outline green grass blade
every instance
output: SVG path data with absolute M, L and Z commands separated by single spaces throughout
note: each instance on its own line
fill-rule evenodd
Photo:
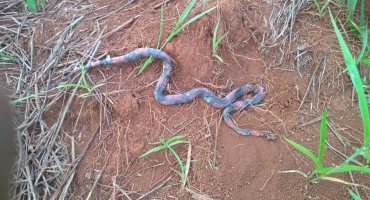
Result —
M 319 13 L 319 15 L 321 15 L 330 2 L 330 0 L 327 0 L 327 1 L 320 10 Z
M 161 150 L 166 148 L 166 146 L 159 146 L 154 148 L 153 148 L 147 151 L 147 152 L 140 156 L 140 158 L 144 157 L 148 155 Z
M 178 144 L 189 144 L 189 141 L 185 140 L 178 140 L 176 141 L 175 141 L 171 143 L 167 143 L 169 147 L 170 146 L 171 147 Z
M 326 138 L 326 128 L 327 110 L 325 109 L 323 113 L 321 124 L 320 131 L 320 141 L 319 145 L 318 160 L 321 164 L 322 163 L 322 159 L 324 151 L 325 142 Z
M 365 53 L 367 47 L 368 35 L 367 30 L 363 27 L 361 27 L 361 34 L 362 44 L 362 48 L 356 60 L 356 64 L 357 64 L 362 60 Z
M 179 164 L 181 169 L 182 169 L 183 165 L 183 163 L 178 155 L 174 150 L 172 147 L 168 146 L 168 148 L 172 154 L 176 159 Z
M 348 191 L 351 196 L 354 200 L 362 200 L 361 197 L 354 193 L 352 190 L 348 189 Z
M 323 174 L 327 176 L 327 175 L 335 173 L 340 173 L 352 171 L 356 171 L 365 173 L 369 174 L 370 172 L 370 168 L 366 167 L 351 165 L 342 165 L 338 167 L 332 167 L 324 168 L 323 171 L 324 172 Z
M 47 6 L 46 5 L 46 4 L 43 0 L 39 0 L 40 5 L 43 7 Z
M 217 6 L 214 7 L 209 9 L 199 14 L 192 18 L 179 28 L 173 30 L 169 36 L 167 38 L 165 42 L 165 44 L 167 43 L 176 35 L 187 26 L 191 23 L 195 21 L 204 15 L 216 8 Z
M 146 59 L 144 63 L 140 65 L 139 70 L 139 74 L 143 72 L 142 71 L 155 59 L 151 56 L 150 57 Z
M 213 7 L 195 16 L 188 21 L 183 25 L 182 24 L 182 29 L 189 25 L 190 24 L 206 14 L 211 11 L 215 9 L 216 8 L 218 7 L 216 6 Z
M 328 8 L 329 10 L 330 17 L 342 51 L 347 67 L 350 77 L 354 86 L 357 91 L 358 96 L 359 106 L 363 122 L 364 130 L 364 146 L 369 148 L 370 144 L 370 125 L 369 121 L 370 121 L 369 115 L 366 98 L 364 93 L 363 86 L 361 79 L 354 60 L 352 57 L 350 52 L 337 26 L 331 12 L 330 8 Z
M 217 45 L 216 44 L 218 30 L 220 19 L 221 18 L 219 18 L 214 30 L 213 34 L 212 43 L 212 49 L 214 53 L 216 50 Z
M 365 14 L 364 13 L 365 1 L 363 0 L 361 0 L 360 13 L 360 26 L 361 28 L 365 27 L 365 22 L 364 18 Z
M 364 156 L 365 158 L 366 156 L 367 151 L 368 153 L 367 147 L 363 146 L 363 147 L 356 149 L 355 153 L 354 153 L 345 160 L 342 164 L 342 165 L 346 165 L 355 158 L 360 155 Z
M 362 59 L 361 61 L 367 65 L 370 66 L 370 59 Z
M 178 174 L 180 176 L 181 180 L 184 180 L 185 176 L 184 178 L 184 173 L 178 171 L 174 169 L 171 169 Z
M 190 12 L 192 8 L 196 2 L 196 0 L 192 0 L 188 5 L 180 16 L 173 29 L 174 30 L 178 29 L 178 28 L 182 23 L 188 15 Z
M 320 162 L 312 152 L 306 148 L 299 144 L 294 142 L 295 141 L 290 140 L 286 138 L 283 138 L 293 146 L 306 155 L 316 164 L 316 170 L 317 168 L 318 172 L 321 172 L 323 168 L 322 164 Z
M 353 15 L 356 7 L 357 1 L 358 0 L 348 0 L 347 2 L 348 14 L 347 14 L 350 20 L 353 21 L 354 21 Z
M 36 97 L 40 94 L 42 94 L 40 93 L 38 94 L 32 94 L 28 96 L 20 98 L 17 99 L 10 102 L 10 105 L 14 105 L 18 103 L 22 102 L 31 98 Z
M 228 33 L 227 33 L 224 35 L 216 41 L 216 48 L 222 40 Z
M 84 98 L 91 94 L 91 92 L 86 92 L 88 93 L 84 93 L 78 96 L 80 98 Z
M 87 89 L 89 88 L 83 85 L 77 84 L 61 84 L 63 85 L 59 85 L 55 88 L 59 88 L 60 90 L 60 88 L 73 87 L 81 88 L 89 90 Z
M 96 89 L 97 88 L 105 84 L 99 84 L 97 85 L 96 85 L 89 89 L 89 91 L 90 93 Z
M 214 54 L 214 58 L 215 56 L 219 61 L 223 62 L 223 59 L 219 56 L 216 54 Z
M 166 140 L 166 144 L 168 144 L 175 140 L 183 139 L 185 136 L 181 135 L 177 135 L 179 136 L 174 136 Z M 162 139 L 161 137 L 160 139 Z

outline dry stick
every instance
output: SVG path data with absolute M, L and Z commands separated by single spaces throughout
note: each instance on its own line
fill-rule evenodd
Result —
M 217 145 L 217 141 L 218 137 L 219 129 L 222 119 L 222 117 L 220 117 L 219 122 L 216 126 L 216 134 L 214 144 L 214 152 L 213 165 L 216 166 L 216 157 L 217 151 L 216 149 Z
M 142 15 L 140 14 L 137 15 L 124 23 L 113 30 L 109 32 L 102 36 L 102 38 L 108 37 L 110 36 L 121 29 L 127 26 L 137 19 Z
M 152 8 L 156 9 L 162 6 L 163 5 L 164 5 L 171 1 L 172 0 L 167 0 L 163 2 L 158 4 Z
M 64 187 L 61 195 L 59 199 L 66 199 L 66 195 L 68 194 L 69 185 L 70 185 L 76 172 L 77 171 L 73 171 L 73 172 L 69 177 L 67 183 L 66 181 L 66 186 Z
M 336 153 L 345 158 L 348 159 L 348 156 L 344 154 L 335 148 L 327 141 L 325 141 L 325 142 L 334 153 Z M 352 162 L 360 166 L 365 167 L 367 167 L 358 161 L 354 159 L 353 159 L 349 161 Z
M 118 186 L 115 182 L 114 180 L 114 185 L 117 189 L 121 191 L 124 196 L 129 200 L 132 200 L 125 191 Z
M 142 199 L 149 195 L 160 188 L 171 179 L 171 175 L 170 177 L 166 179 L 163 183 L 154 188 L 150 191 L 147 193 L 141 196 L 136 200 L 138 200 Z
M 82 159 L 85 155 L 93 140 L 98 132 L 100 125 L 98 125 L 94 132 L 94 135 L 91 137 L 86 146 L 81 154 L 76 160 L 75 164 L 74 164 L 69 172 L 66 177 L 67 177 L 71 176 L 72 178 L 78 165 Z M 60 193 L 62 189 L 64 184 L 67 182 L 68 178 L 65 178 L 60 184 L 58 189 L 57 189 L 53 195 L 50 199 L 52 200 L 56 200 L 58 198 L 58 194 Z
M 311 85 L 313 81 L 315 74 L 319 67 L 322 61 L 326 56 L 326 53 L 324 57 L 324 58 L 321 59 L 317 65 L 313 73 L 310 81 L 307 88 L 305 93 L 303 97 L 300 105 L 297 110 L 298 112 L 302 106 L 307 95 L 309 91 Z
M 53 130 L 50 131 L 53 132 L 53 136 L 49 138 L 51 139 L 45 143 L 49 145 L 48 146 L 47 149 L 42 161 L 41 166 L 47 166 L 47 163 L 49 163 L 49 161 L 48 159 L 52 150 L 53 146 L 54 145 L 56 140 L 59 135 L 60 130 L 65 117 L 68 111 L 70 105 L 74 96 L 77 91 L 77 86 L 73 91 L 70 97 L 69 98 L 65 108 L 63 112 L 60 116 L 60 117 L 56 123 L 55 131 Z M 36 178 L 35 183 L 37 184 L 38 181 L 41 177 L 46 168 L 44 168 L 39 172 L 39 176 Z M 80 80 L 81 82 L 81 79 Z
M 320 117 L 318 117 L 314 119 L 304 123 L 296 127 L 296 128 L 300 128 L 310 125 L 319 121 L 323 118 L 322 117 L 321 115 Z
M 88 19 L 90 20 L 97 19 L 97 21 L 99 21 L 108 17 L 113 14 L 118 12 L 125 8 L 129 5 L 135 1 L 136 0 L 130 0 L 130 1 L 126 3 L 126 4 L 119 8 L 111 12 L 101 15 L 103 16 L 98 16 Z
M 127 168 L 129 168 L 129 164 L 128 160 L 129 160 L 128 154 L 127 141 L 127 133 L 129 129 L 130 121 L 129 119 L 128 124 L 129 125 L 127 125 L 124 137 L 125 137 L 125 148 L 126 162 Z
M 182 191 L 184 190 L 188 175 L 190 167 L 191 155 L 192 148 L 191 146 L 191 142 L 189 142 L 188 147 L 187 157 L 186 166 L 184 177 L 184 179 L 182 185 L 180 189 L 180 192 L 184 192 Z
M 87 200 L 89 200 L 93 191 L 97 184 L 97 182 L 98 182 L 103 171 L 104 170 L 101 170 L 97 177 L 96 178 L 96 179 L 91 189 L 90 190 L 90 191 L 86 199 Z

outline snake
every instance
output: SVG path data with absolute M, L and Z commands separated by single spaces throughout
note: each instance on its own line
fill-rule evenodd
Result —
M 172 71 L 172 64 L 170 56 L 161 50 L 147 47 L 145 48 L 138 48 L 131 52 L 121 56 L 110 58 L 108 55 L 106 59 L 90 62 L 82 68 L 85 70 L 100 66 L 106 66 L 115 64 L 131 62 L 142 58 L 151 57 L 162 60 L 163 64 L 163 70 L 158 80 L 154 90 L 154 97 L 157 102 L 163 105 L 172 105 L 185 104 L 190 102 L 196 98 L 200 97 L 210 105 L 217 108 L 223 109 L 222 116 L 226 124 L 237 133 L 244 136 L 251 136 L 249 135 L 265 137 L 269 140 L 275 139 L 277 135 L 269 131 L 263 131 L 244 129 L 235 124 L 231 118 L 231 112 L 243 109 L 249 106 L 258 104 L 264 99 L 264 88 L 257 84 L 252 83 L 244 85 L 232 91 L 223 98 L 219 98 L 208 89 L 206 88 L 195 88 L 181 94 L 177 94 L 165 95 L 164 92 L 168 83 L 171 71 Z M 64 80 L 69 79 L 76 73 L 82 70 L 80 67 L 73 70 L 66 76 L 57 82 L 58 83 Z M 243 95 L 253 93 L 253 97 L 239 101 L 235 101 Z

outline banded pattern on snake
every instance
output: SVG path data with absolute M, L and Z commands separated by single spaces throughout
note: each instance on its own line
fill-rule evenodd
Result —
M 258 136 L 263 136 L 269 139 L 275 139 L 277 135 L 269 131 L 263 131 L 243 129 L 236 125 L 231 119 L 230 114 L 233 111 L 239 110 L 249 106 L 259 104 L 263 99 L 264 94 L 263 87 L 257 84 L 246 84 L 232 91 L 226 96 L 220 99 L 215 96 L 211 91 L 206 88 L 195 88 L 182 94 L 170 95 L 164 95 L 164 91 L 168 83 L 169 76 L 172 69 L 172 65 L 170 57 L 164 52 L 160 50 L 151 48 L 139 48 L 131 52 L 122 56 L 96 61 L 84 67 L 85 70 L 95 67 L 102 66 L 111 65 L 119 63 L 124 63 L 147 57 L 152 56 L 163 61 L 163 71 L 159 78 L 156 86 L 154 90 L 154 97 L 160 104 L 167 105 L 185 104 L 198 97 L 202 98 L 210 105 L 217 108 L 225 108 L 222 115 L 226 124 L 238 133 L 238 134 L 247 136 L 251 135 Z M 239 97 L 252 92 L 255 95 L 251 98 L 235 102 Z M 75 69 L 66 77 L 63 79 L 69 78 L 82 69 Z

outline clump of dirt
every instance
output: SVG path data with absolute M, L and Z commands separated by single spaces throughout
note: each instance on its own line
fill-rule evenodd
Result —
M 114 105 L 114 110 L 121 115 L 126 120 L 128 120 L 132 118 L 133 117 L 137 116 L 139 108 L 139 105 L 137 99 L 133 98 L 131 95 L 127 94 L 123 94 L 119 96 L 118 103 Z

